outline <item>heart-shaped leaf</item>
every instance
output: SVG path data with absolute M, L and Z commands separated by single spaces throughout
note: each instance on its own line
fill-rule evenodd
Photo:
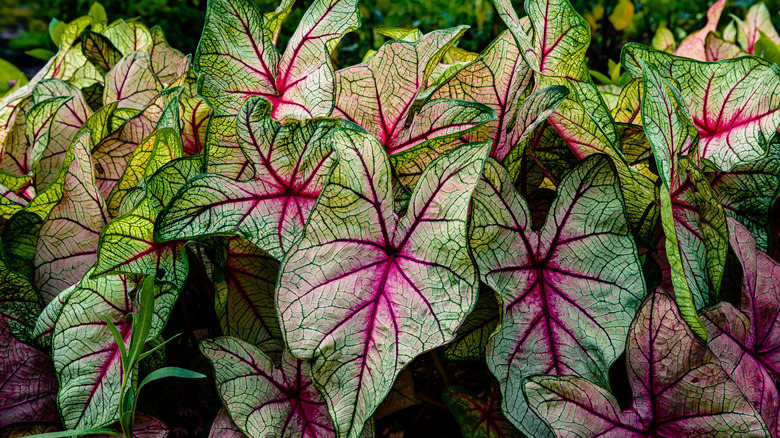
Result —
M 151 65 L 153 71 L 165 87 L 180 76 L 178 70 L 181 64 L 188 58 L 178 50 L 171 47 L 166 40 L 163 30 L 158 26 L 154 26 L 150 31 L 152 42 L 152 46 L 149 52 L 151 59 Z
M 274 362 L 254 346 L 238 339 L 227 337 L 202 340 L 199 347 L 214 367 L 217 388 L 225 407 L 240 430 L 248 436 L 273 436 L 283 438 L 308 438 L 333 436 L 334 428 L 329 418 L 325 402 L 312 383 L 310 365 L 286 352 L 282 357 L 281 368 L 275 368 Z
M 0 315 L 0 349 L 3 353 L 0 357 L 0 421 L 0 428 L 14 423 L 33 422 L 41 421 L 46 422 L 56 422 L 60 419 L 55 401 L 57 385 L 51 360 L 48 356 L 41 352 L 16 340 L 12 335 L 4 315 Z
M 514 188 L 506 170 L 494 161 L 488 161 L 483 178 L 474 192 L 471 243 L 482 281 L 499 293 L 504 305 L 503 322 L 488 347 L 488 365 L 501 384 L 504 411 L 509 419 L 527 435 L 539 437 L 551 434 L 545 425 L 530 412 L 522 393 L 522 378 L 535 373 L 580 375 L 607 388 L 608 368 L 622 351 L 630 323 L 645 291 L 636 250 L 625 219 L 618 179 L 609 159 L 600 155 L 590 157 L 572 171 L 561 183 L 544 225 L 539 232 L 531 230 L 531 213 L 526 202 Z
M 189 98 L 187 99 L 180 99 L 181 111 L 181 118 L 184 125 L 182 131 L 184 154 L 191 156 L 199 154 L 203 149 L 205 144 L 208 121 L 212 111 L 202 98 Z
M 222 235 L 239 234 L 274 257 L 280 260 L 300 235 L 316 199 L 325 183 L 333 161 L 331 156 L 330 131 L 343 124 L 340 120 L 319 118 L 300 122 L 292 120 L 282 123 L 270 118 L 271 106 L 268 100 L 261 98 L 249 99 L 238 116 L 238 136 L 241 147 L 254 170 L 254 178 L 248 181 L 236 181 L 221 175 L 205 174 L 188 182 L 174 200 L 162 213 L 156 225 L 156 238 L 161 241 L 207 235 Z
M 134 52 L 141 51 L 150 51 L 153 44 L 151 34 L 146 26 L 139 22 L 135 21 L 127 21 L 120 19 L 113 22 L 102 31 L 102 35 L 108 38 L 123 55 L 128 55 Z
M 762 33 L 772 41 L 776 45 L 780 44 L 780 37 L 771 22 L 770 12 L 764 3 L 759 3 L 750 7 L 745 17 L 744 21 L 734 18 L 738 24 L 737 29 L 737 40 L 743 49 L 752 54 L 759 55 L 756 51 L 756 44 L 761 37 Z
M 110 220 L 103 199 L 94 184 L 93 170 L 88 141 L 91 131 L 84 131 L 73 143 L 70 153 L 72 157 L 62 185 L 62 198 L 51 211 L 41 227 L 36 247 L 35 262 L 35 282 L 47 303 L 63 290 L 79 281 L 96 260 L 96 253 L 99 233 Z
M 581 377 L 534 376 L 526 380 L 525 389 L 529 405 L 561 437 L 615 436 L 619 437 L 672 436 L 735 436 L 770 437 L 765 424 L 734 382 L 723 369 L 715 355 L 700 341 L 683 320 L 673 298 L 661 290 L 656 290 L 647 298 L 631 327 L 626 348 L 629 380 L 633 393 L 633 403 L 630 409 L 621 411 L 615 398 L 605 389 Z
M 741 49 L 740 46 L 732 42 L 724 40 L 713 33 L 709 33 L 706 38 L 705 43 L 705 47 L 706 61 L 712 62 L 749 55 L 749 54 Z
M 332 133 L 332 142 L 339 158 L 312 212 L 301 240 L 292 247 L 283 261 L 277 284 L 276 300 L 286 344 L 297 357 L 312 358 L 313 379 L 327 402 L 338 436 L 353 438 L 359 436 L 364 424 L 391 388 L 397 373 L 417 355 L 450 341 L 476 300 L 478 281 L 468 252 L 466 227 L 469 200 L 488 152 L 487 144 L 464 145 L 437 159 L 426 169 L 412 194 L 407 213 L 399 218 L 394 212 L 392 172 L 383 147 L 373 135 L 353 129 L 342 129 Z M 321 259 L 338 253 L 341 263 L 322 265 Z
M 720 170 L 729 171 L 735 166 L 764 157 L 770 141 L 780 122 L 780 72 L 765 61 L 752 57 L 744 57 L 711 63 L 704 63 L 667 54 L 641 45 L 631 43 L 624 46 L 621 63 L 634 78 L 642 78 L 643 72 L 640 62 L 645 61 L 658 71 L 661 76 L 674 80 L 682 100 L 678 104 L 685 106 L 691 117 L 691 121 L 699 132 L 700 140 L 697 156 L 709 160 Z
M 125 276 L 108 276 L 92 279 L 90 270 L 69 294 L 62 307 L 53 330 L 52 343 L 52 357 L 60 386 L 57 401 L 65 426 L 70 429 L 105 426 L 119 419 L 117 409 L 122 379 L 122 368 L 120 348 L 116 343 L 112 332 L 106 322 L 106 318 L 116 326 L 127 347 L 130 341 L 132 323 L 127 316 L 138 311 L 138 304 L 134 297 L 139 284 Z M 155 290 L 155 311 L 152 321 L 152 328 L 146 340 L 157 337 L 166 324 L 170 310 L 177 297 L 172 288 L 160 287 Z

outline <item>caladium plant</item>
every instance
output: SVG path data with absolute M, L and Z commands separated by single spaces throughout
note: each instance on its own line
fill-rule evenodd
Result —
M 58 51 L 36 76 L 9 89 L 0 107 L 0 435 L 163 437 L 207 433 L 212 437 L 369 437 L 392 433 L 404 416 L 422 418 L 434 411 L 449 422 L 449 432 L 478 437 L 617 436 L 780 436 L 778 329 L 777 201 L 780 188 L 780 80 L 778 38 L 765 5 L 755 5 L 725 28 L 717 27 L 728 6 L 720 0 L 709 7 L 706 26 L 676 45 L 672 32 L 659 32 L 656 50 L 634 43 L 625 46 L 609 87 L 593 84 L 586 60 L 592 28 L 567 0 L 526 0 L 521 18 L 508 0 L 494 0 L 497 13 L 509 28 L 477 55 L 457 46 L 471 35 L 466 25 L 436 30 L 386 29 L 380 34 L 392 40 L 365 54 L 360 64 L 344 65 L 333 51 L 359 26 L 362 7 L 356 0 L 313 0 L 288 38 L 281 36 L 296 6 L 288 0 L 265 12 L 248 0 L 209 0 L 202 39 L 192 58 L 168 45 L 163 31 L 133 20 L 108 22 L 101 10 L 62 25 Z M 198 377 L 209 372 L 211 382 L 183 387 L 161 377 Z M 194 389 L 193 396 L 171 401 L 168 395 Z

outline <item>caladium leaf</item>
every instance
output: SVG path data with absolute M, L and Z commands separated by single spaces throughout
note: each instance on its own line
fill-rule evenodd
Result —
M 726 0 L 718 0 L 710 6 L 707 12 L 707 23 L 705 27 L 689 35 L 682 41 L 677 49 L 674 53 L 675 55 L 702 61 L 707 61 L 705 50 L 705 41 L 708 34 L 716 31 L 718 22 L 726 3 Z
M 749 55 L 749 54 L 741 49 L 739 45 L 719 37 L 713 33 L 709 33 L 706 38 L 705 43 L 705 47 L 706 61 L 712 62 Z
M 61 427 L 53 423 L 35 423 L 31 424 L 27 423 L 28 424 L 17 424 L 1 428 L 0 433 L 0 438 L 18 438 L 36 435 L 38 434 L 54 432 L 60 431 Z
M 332 142 L 339 158 L 312 212 L 302 237 L 289 251 L 283 262 L 277 283 L 276 302 L 285 342 L 296 357 L 313 358 L 312 370 L 315 383 L 327 402 L 338 436 L 353 438 L 359 436 L 364 424 L 389 391 L 396 376 L 416 355 L 450 341 L 476 300 L 478 281 L 468 253 L 466 227 L 469 200 L 488 152 L 488 144 L 464 145 L 435 160 L 424 172 L 413 193 L 406 214 L 400 218 L 395 214 L 390 165 L 382 146 L 373 135 L 353 129 L 342 129 L 332 133 Z M 322 256 L 340 253 L 343 263 L 321 265 Z
M 145 51 L 135 51 L 120 59 L 106 76 L 106 84 L 103 97 L 104 105 L 116 101 L 119 108 L 124 107 L 128 108 L 143 109 L 163 88 L 162 84 L 152 69 L 151 55 Z
M 181 75 L 178 71 L 180 64 L 185 61 L 187 57 L 180 51 L 171 47 L 168 43 L 162 30 L 159 26 L 154 26 L 150 31 L 152 39 L 152 46 L 149 52 L 151 57 L 151 65 L 154 73 L 164 85 L 170 84 Z
M 134 297 L 139 284 L 127 277 L 120 275 L 92 278 L 90 270 L 70 293 L 61 310 L 53 331 L 52 342 L 52 357 L 60 386 L 57 401 L 66 429 L 106 426 L 118 419 L 117 406 L 119 401 L 122 376 L 120 348 L 106 322 L 106 318 L 116 326 L 127 347 L 130 341 L 132 321 L 126 318 L 139 309 Z M 159 335 L 165 325 L 176 295 L 171 288 L 159 287 L 155 291 L 155 311 L 147 341 Z
M 335 92 L 330 54 L 342 36 L 359 25 L 356 0 L 316 0 L 308 9 L 282 56 L 273 45 L 273 37 L 266 26 L 266 20 L 254 4 L 247 0 L 220 0 L 209 3 L 204 31 L 194 59 L 194 70 L 201 75 L 200 93 L 212 107 L 217 117 L 236 115 L 248 96 L 262 96 L 267 98 L 274 104 L 273 117 L 280 120 L 288 118 L 301 119 L 329 115 L 332 109 Z M 282 16 L 278 16 L 271 26 L 277 28 Z
M 699 132 L 700 140 L 697 156 L 709 160 L 720 170 L 729 171 L 736 165 L 753 161 L 765 155 L 770 141 L 780 122 L 780 72 L 765 61 L 754 57 L 744 57 L 712 63 L 703 63 L 693 60 L 677 57 L 636 44 L 627 44 L 622 51 L 622 66 L 637 79 L 643 76 L 640 59 L 653 66 L 661 76 L 674 80 L 682 98 L 680 104 L 686 107 L 693 123 Z
M 93 147 L 93 160 L 95 168 L 95 177 L 97 186 L 102 196 L 108 197 L 111 191 L 124 172 L 135 148 L 153 132 L 164 113 L 178 116 L 178 109 L 177 96 L 181 89 L 169 89 L 162 92 L 158 95 L 139 113 L 131 117 L 126 121 L 114 132 Z M 167 126 L 177 129 L 179 126 Z
M 694 155 L 698 144 L 698 133 L 689 118 L 683 102 L 679 102 L 679 94 L 671 83 L 665 80 L 651 67 L 643 62 L 643 78 L 644 88 L 642 106 L 643 127 L 651 144 L 663 186 L 660 191 L 662 225 L 666 239 L 666 247 L 677 301 L 684 319 L 700 337 L 706 338 L 706 331 L 700 321 L 696 311 L 717 298 L 727 253 L 728 231 L 723 209 L 715 198 L 701 171 L 687 158 L 678 155 L 690 152 Z
M 241 147 L 254 170 L 254 178 L 248 181 L 236 181 L 221 175 L 205 174 L 188 182 L 173 201 L 162 213 L 156 225 L 156 237 L 159 241 L 188 238 L 203 235 L 220 235 L 239 234 L 274 257 L 280 260 L 300 235 L 313 205 L 325 183 L 332 164 L 330 134 L 333 129 L 343 124 L 340 120 L 319 118 L 300 122 L 293 120 L 281 123 L 269 117 L 271 110 L 270 102 L 263 98 L 249 99 L 239 115 L 238 136 Z
M 0 427 L 16 423 L 46 421 L 57 422 L 59 418 L 55 401 L 57 385 L 51 360 L 47 355 L 31 347 L 21 343 L 12 336 L 11 331 L 6 322 L 4 315 L 0 315 L 0 349 L 3 353 L 0 359 L 0 421 Z
M 35 177 L 35 187 L 38 192 L 45 190 L 53 181 L 63 165 L 65 156 L 70 145 L 87 121 L 93 114 L 79 89 L 59 79 L 43 80 L 36 86 L 33 93 L 33 99 L 36 104 L 31 110 L 28 123 L 32 122 L 33 113 L 37 112 L 39 108 L 44 108 L 44 114 L 48 112 L 49 103 L 61 99 L 59 96 L 73 96 L 53 109 L 52 117 L 44 128 L 48 132 L 42 136 L 34 136 L 30 134 L 28 125 L 28 139 L 32 145 Z M 89 127 L 94 126 L 98 120 L 93 120 Z
M 444 348 L 443 355 L 447 360 L 482 360 L 486 355 L 486 349 L 492 335 L 498 326 L 499 322 L 499 304 L 493 291 L 486 287 L 481 287 L 476 305 L 458 330 L 456 339 Z
M 273 361 L 254 346 L 235 338 L 222 337 L 200 341 L 200 349 L 211 362 L 214 368 L 217 388 L 225 407 L 240 430 L 248 436 L 273 436 L 282 438 L 303 437 L 309 438 L 334 436 L 334 428 L 329 418 L 325 402 L 312 383 L 310 364 L 294 357 L 288 352 L 283 355 L 280 369 L 275 367 Z
M 23 342 L 30 344 L 32 332 L 35 326 L 36 320 L 43 308 L 42 299 L 29 280 L 20 274 L 11 270 L 5 262 L 0 261 L 0 319 L 4 319 L 14 337 Z
M 633 402 L 630 409 L 621 411 L 615 398 L 603 388 L 581 377 L 533 376 L 526 380 L 525 389 L 529 404 L 536 413 L 546 421 L 558 436 L 575 437 L 607 436 L 612 437 L 675 436 L 736 436 L 769 437 L 765 424 L 735 383 L 722 368 L 717 358 L 696 336 L 682 319 L 673 298 L 661 290 L 656 290 L 647 298 L 631 327 L 626 348 L 629 380 L 633 393 Z
M 645 292 L 641 268 L 624 214 L 618 178 L 609 159 L 601 155 L 588 157 L 559 184 L 557 196 L 540 231 L 533 231 L 530 212 L 526 202 L 515 189 L 506 170 L 495 161 L 488 161 L 483 177 L 474 193 L 471 238 L 471 245 L 482 280 L 499 294 L 504 305 L 502 323 L 487 349 L 489 367 L 501 384 L 504 414 L 526 435 L 538 437 L 551 435 L 544 423 L 529 410 L 522 392 L 522 378 L 535 373 L 580 375 L 606 388 L 608 368 L 622 351 L 629 326 Z
M 82 35 L 82 49 L 85 57 L 103 72 L 107 72 L 113 68 L 119 61 L 122 57 L 122 54 L 106 36 L 92 31 L 85 31 Z
M 750 7 L 745 17 L 744 21 L 735 17 L 735 21 L 738 23 L 737 28 L 737 40 L 742 48 L 751 54 L 755 54 L 756 44 L 761 37 L 762 33 L 768 37 L 774 44 L 780 44 L 780 37 L 771 22 L 771 17 L 768 9 L 764 3 L 759 3 Z
M 750 330 L 746 337 L 746 344 L 752 348 L 753 354 L 774 376 L 780 376 L 780 357 L 778 353 L 780 342 L 779 325 L 777 321 L 780 317 L 780 307 L 778 299 L 780 295 L 780 287 L 775 279 L 780 272 L 780 265 L 765 253 L 757 249 L 755 240 L 746 228 L 734 220 L 728 219 L 730 235 L 730 243 L 741 263 L 744 275 L 740 303 L 740 310 L 746 314 L 750 322 Z
M 96 276 L 111 273 L 131 273 L 156 277 L 160 281 L 168 282 L 179 288 L 183 286 L 188 270 L 187 262 L 184 252 L 185 240 L 173 240 L 166 242 L 159 242 L 153 237 L 155 223 L 159 213 L 170 201 L 173 194 L 200 171 L 200 160 L 188 157 L 170 162 L 158 170 L 155 174 L 148 178 L 147 192 L 138 205 L 122 216 L 110 222 L 100 234 L 95 271 Z M 180 138 L 176 137 L 179 151 L 181 151 Z
M 407 125 L 415 100 L 423 89 L 425 82 L 443 55 L 466 30 L 465 26 L 430 32 L 414 42 L 397 40 L 384 44 L 373 57 L 366 62 L 340 70 L 336 74 L 338 89 L 334 116 L 343 118 L 357 124 L 376 136 L 389 154 L 400 152 L 435 137 L 465 130 L 458 118 L 439 121 L 434 117 L 442 111 L 433 111 L 434 121 L 442 123 L 431 126 L 431 122 L 421 121 L 422 126 L 415 125 L 416 117 Z M 490 119 L 482 117 L 463 123 L 468 127 L 484 123 Z M 427 118 L 431 116 L 417 116 Z
M 508 129 L 515 118 L 524 93 L 531 82 L 532 71 L 524 62 L 512 35 L 508 32 L 503 32 L 474 60 L 436 88 L 429 98 L 449 98 L 469 100 L 482 103 L 493 109 L 497 117 L 464 137 L 470 141 L 492 141 L 491 155 L 501 160 L 518 142 L 516 129 Z
M 221 408 L 218 413 L 216 418 L 210 429 L 208 437 L 211 438 L 246 438 L 246 435 L 243 434 L 234 423 L 225 409 Z
M 191 156 L 199 154 L 203 149 L 205 144 L 208 121 L 212 111 L 210 107 L 200 98 L 188 98 L 179 100 L 181 111 L 180 117 L 183 122 L 182 134 L 184 151 L 186 155 Z
M 119 19 L 108 26 L 102 32 L 123 55 L 128 55 L 134 52 L 141 51 L 149 52 L 153 46 L 153 42 L 151 34 L 146 26 L 141 23 L 134 21 L 126 21 Z
M 36 247 L 35 262 L 35 282 L 47 303 L 61 291 L 77 282 L 95 262 L 99 233 L 110 220 L 103 199 L 94 184 L 93 170 L 88 141 L 91 131 L 85 131 L 73 142 L 72 149 L 73 157 L 62 185 L 63 194 L 61 199 L 51 211 L 41 227 Z
M 280 357 L 284 346 L 274 304 L 274 290 L 280 262 L 240 237 L 236 236 L 230 238 L 226 249 L 226 253 L 219 262 L 221 269 L 215 274 L 225 281 L 215 282 L 216 294 L 215 303 L 223 334 L 239 338 L 256 346 L 272 358 Z
M 39 316 L 32 332 L 34 346 L 49 352 L 51 351 L 51 338 L 57 321 L 64 307 L 70 296 L 78 284 L 74 284 L 57 295 L 52 301 L 48 303 Z
M 780 143 L 774 140 L 770 145 L 770 150 L 766 157 L 746 164 L 736 166 L 729 172 L 707 172 L 707 176 L 716 199 L 720 202 L 723 207 L 726 216 L 734 218 L 747 227 L 755 238 L 759 249 L 767 252 L 769 245 L 769 233 L 772 204 L 777 199 L 780 189 Z
M 631 79 L 622 89 L 618 101 L 617 106 L 612 110 L 612 114 L 616 123 L 623 123 L 628 124 L 641 125 L 641 104 L 643 85 L 641 81 L 637 79 Z
M 722 302 L 703 311 L 702 320 L 707 330 L 709 348 L 718 358 L 725 371 L 741 390 L 747 399 L 761 416 L 773 436 L 777 436 L 778 430 L 778 411 L 780 411 L 780 396 L 769 372 L 761 362 L 752 344 L 755 338 L 750 335 L 750 322 L 745 314 L 736 309 L 730 304 Z
M 11 118 L 7 136 L 2 152 L 2 159 L 0 162 L 0 171 L 13 175 L 26 175 L 32 172 L 32 159 L 30 143 L 27 138 L 26 133 L 26 115 L 32 108 L 35 104 L 30 97 L 20 102 L 16 108 Z M 29 123 L 33 126 L 43 126 L 44 120 L 40 120 L 37 124 Z
M 499 389 L 495 387 L 490 387 L 483 400 L 464 388 L 452 386 L 446 389 L 441 398 L 450 409 L 460 425 L 465 438 L 518 438 L 522 436 L 520 433 L 504 415 L 501 409 L 501 395 Z
M 180 133 L 173 128 L 163 127 L 155 131 L 138 145 L 131 155 L 124 173 L 113 188 L 107 199 L 108 212 L 115 217 L 119 216 L 118 211 L 123 199 L 127 193 L 137 187 L 144 177 L 149 177 L 163 165 L 183 155 L 183 147 Z

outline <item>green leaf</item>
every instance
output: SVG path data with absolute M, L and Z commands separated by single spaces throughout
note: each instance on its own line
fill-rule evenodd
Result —
M 82 49 L 85 57 L 97 67 L 104 72 L 108 72 L 119 62 L 122 57 L 122 53 L 115 47 L 108 38 L 98 33 L 89 31 L 85 31 L 82 37 Z
M 32 435 L 31 438 L 62 438 L 82 436 L 104 434 L 120 437 L 121 438 L 122 434 L 113 429 L 101 428 L 91 428 L 87 429 L 69 430 L 64 431 L 52 432 Z
M 32 57 L 43 61 L 47 61 L 57 54 L 47 49 L 38 48 L 36 49 L 29 50 L 24 53 Z
M 114 46 L 124 55 L 126 56 L 138 51 L 144 51 L 148 52 L 152 49 L 153 42 L 151 34 L 146 26 L 136 21 L 126 21 L 119 19 L 114 22 L 102 31 L 102 35 L 109 39 Z
M 479 297 L 474 308 L 469 314 L 464 322 L 458 329 L 457 336 L 451 343 L 444 347 L 443 356 L 448 360 L 483 360 L 486 355 L 486 349 L 491 336 L 496 330 L 500 321 L 499 309 L 500 305 L 496 298 L 495 292 L 487 287 L 480 287 Z
M 520 433 L 504 415 L 501 410 L 501 394 L 497 387 L 491 387 L 482 398 L 465 388 L 453 386 L 446 389 L 443 394 L 442 399 L 458 422 L 465 438 L 518 438 L 522 436 Z
M 52 18 L 49 24 L 49 34 L 52 41 L 55 45 L 59 47 L 61 43 L 63 33 L 67 24 L 67 23 L 62 22 L 55 18 Z
M 108 23 L 108 18 L 106 12 L 103 6 L 99 2 L 95 1 L 92 4 L 89 10 L 89 14 L 93 19 L 93 25 L 101 23 Z
M 171 377 L 193 379 L 206 378 L 206 376 L 200 373 L 177 367 L 164 367 L 166 368 L 161 368 L 154 371 L 145 377 L 139 386 L 139 391 L 147 384 L 159 379 Z
M 43 308 L 42 299 L 29 280 L 10 269 L 4 262 L 0 260 L 0 317 L 6 321 L 15 338 L 25 343 L 30 343 L 37 318 Z

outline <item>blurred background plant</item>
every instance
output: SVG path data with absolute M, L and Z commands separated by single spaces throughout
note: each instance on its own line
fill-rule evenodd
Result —
M 608 61 L 618 61 L 621 47 L 630 40 L 651 45 L 654 38 L 670 38 L 679 42 L 689 33 L 700 29 L 706 21 L 706 12 L 712 0 L 655 0 L 649 1 L 611 0 L 600 2 L 589 0 L 572 0 L 573 5 L 592 26 L 592 42 L 588 53 L 591 68 L 603 74 L 595 79 L 606 84 L 619 82 L 620 75 L 616 76 Z M 490 0 L 363 0 L 360 5 L 363 24 L 360 29 L 347 36 L 334 55 L 337 65 L 344 66 L 360 62 L 368 51 L 378 48 L 387 38 L 378 31 L 386 27 L 417 28 L 424 32 L 462 24 L 472 27 L 459 44 L 462 49 L 479 53 L 504 29 Z M 67 22 L 89 11 L 93 0 L 0 0 L 0 57 L 16 66 L 28 76 L 34 73 L 56 48 L 57 29 L 61 29 L 60 22 Z M 102 0 L 108 18 L 139 19 L 150 26 L 159 25 L 163 28 L 170 44 L 186 53 L 194 53 L 202 28 L 207 0 Z M 283 27 L 280 41 L 285 44 L 311 0 L 298 0 L 289 19 L 290 25 Z M 730 1 L 721 20 L 721 26 L 730 20 L 729 13 L 741 17 L 755 0 Z M 274 10 L 278 0 L 255 0 L 261 11 Z M 770 11 L 777 12 L 780 0 L 765 1 Z M 780 15 L 774 12 L 771 16 L 775 26 L 780 25 Z M 518 11 L 522 13 L 522 0 L 512 0 Z M 16 70 L 6 74 L 7 68 L 2 66 L 2 74 L 14 76 Z

